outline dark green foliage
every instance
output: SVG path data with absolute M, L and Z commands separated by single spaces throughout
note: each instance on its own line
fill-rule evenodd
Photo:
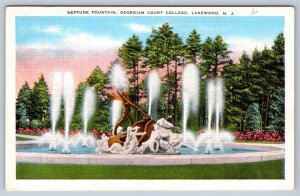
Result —
M 222 37 L 223 36 L 217 35 L 213 41 L 209 36 L 202 45 L 202 51 L 201 55 L 204 62 L 202 65 L 202 71 L 204 71 L 204 73 L 209 73 L 211 77 L 212 76 L 218 76 L 219 72 L 220 72 L 219 67 L 221 65 L 225 65 L 229 63 L 230 61 L 228 54 L 232 52 L 228 50 L 228 46 L 224 41 Z
M 83 127 L 82 114 L 83 96 L 84 91 L 88 84 L 80 82 L 76 90 L 76 99 L 74 112 L 72 121 L 71 126 L 71 130 L 81 130 Z
M 44 78 L 43 74 L 41 74 L 36 83 L 35 81 L 32 91 L 31 110 L 31 119 L 33 120 L 37 120 L 41 122 L 41 127 L 39 128 L 49 128 L 50 126 L 49 108 L 50 104 L 48 92 L 48 87 Z
M 30 88 L 27 82 L 25 82 L 25 83 L 20 90 L 18 94 L 18 97 L 16 103 L 16 124 L 17 128 L 23 128 L 30 127 L 30 115 L 31 103 L 31 99 L 32 93 Z
M 246 112 L 245 121 L 245 130 L 248 131 L 248 130 L 250 131 L 257 132 L 261 129 L 262 123 L 261 117 L 259 109 L 259 104 L 255 103 L 252 103 L 248 108 Z
M 129 72 L 132 76 L 129 81 L 133 87 L 133 89 L 131 92 L 130 96 L 132 97 L 132 101 L 137 105 L 138 105 L 140 99 L 139 84 L 139 73 L 141 73 L 141 70 L 139 70 L 139 62 L 143 52 L 142 43 L 136 35 L 133 35 L 133 36 L 129 38 L 127 42 L 123 44 L 121 48 L 119 50 L 118 55 L 123 59 L 124 63 L 126 69 L 130 70 Z
M 225 86 L 225 122 L 228 128 L 240 131 L 246 130 L 243 124 L 248 122 L 245 118 L 246 113 L 245 112 L 251 103 L 258 103 L 259 105 L 262 124 L 262 128 L 271 128 L 277 131 L 284 132 L 284 62 L 284 37 L 281 32 L 274 41 L 274 44 L 270 50 L 266 46 L 261 52 L 256 48 L 252 54 L 252 60 L 245 53 L 241 56 L 239 64 L 230 64 L 226 67 L 224 72 Z M 278 91 L 280 91 L 280 95 L 279 97 Z
M 284 133 L 285 121 L 285 105 L 284 88 L 278 88 L 274 93 L 274 94 L 271 100 L 270 111 L 270 122 L 269 126 L 274 130 L 280 133 Z
M 195 29 L 193 29 L 186 41 L 187 54 L 187 58 L 191 59 L 193 63 L 196 63 L 197 61 L 197 57 L 199 57 L 201 52 L 201 40 L 200 36 Z

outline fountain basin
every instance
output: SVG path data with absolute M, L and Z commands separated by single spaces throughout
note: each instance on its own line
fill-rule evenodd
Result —
M 94 154 L 76 154 L 71 148 L 72 154 L 61 154 L 61 150 L 55 151 L 48 151 L 47 147 L 45 146 L 47 153 L 39 152 L 16 152 L 16 161 L 20 163 L 40 163 L 63 164 L 76 164 L 99 165 L 183 165 L 206 164 L 242 163 L 243 162 L 257 162 L 273 160 L 284 159 L 284 147 L 282 146 L 266 144 L 251 144 L 229 143 L 224 143 L 224 149 L 240 149 L 235 152 L 237 153 L 223 154 L 187 154 L 181 153 L 180 155 L 150 154 L 124 154 L 126 155 L 118 154 Z M 38 144 L 33 144 L 27 142 L 27 144 L 17 144 L 17 151 L 24 149 L 28 146 L 28 149 L 40 148 Z M 80 149 L 92 152 L 94 147 L 85 147 Z

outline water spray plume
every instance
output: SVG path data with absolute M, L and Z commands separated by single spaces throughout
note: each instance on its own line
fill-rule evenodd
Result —
M 216 91 L 215 85 L 215 81 L 211 79 L 212 80 L 208 80 L 207 89 L 207 101 L 208 121 L 208 125 L 207 123 L 208 129 L 207 127 L 208 135 L 208 141 L 206 153 L 209 154 L 213 153 L 212 152 L 211 135 L 211 122 L 214 109 L 215 105 L 215 95 L 216 97 L 215 89 Z
M 187 64 L 183 71 L 182 83 L 183 81 L 182 88 L 183 109 L 183 136 L 184 142 L 186 141 L 187 131 L 187 123 L 190 112 L 192 111 L 196 113 L 199 109 L 199 85 L 200 77 L 199 79 L 200 74 L 198 68 L 193 64 Z
M 112 71 L 110 77 L 110 83 L 114 86 L 119 90 L 124 90 L 128 88 L 127 83 L 127 79 L 125 76 L 125 72 L 119 64 L 115 64 L 114 66 L 113 64 Z M 118 100 L 114 100 L 112 101 L 111 112 L 111 120 L 112 130 L 114 130 L 114 128 L 117 122 L 121 115 L 122 109 L 122 102 Z
M 57 145 L 55 140 L 56 128 L 56 124 L 58 120 L 60 111 L 60 108 L 62 100 L 62 74 L 59 72 L 54 72 L 54 74 L 52 80 L 51 100 L 51 109 L 50 107 L 51 113 L 51 122 L 52 136 L 52 140 L 49 146 L 49 150 L 55 150 L 57 149 Z
M 69 135 L 70 125 L 72 118 L 74 110 L 75 100 L 75 91 L 73 75 L 69 72 L 65 72 L 64 75 L 64 80 L 63 85 L 64 83 L 63 89 L 64 103 L 65 121 L 65 144 L 62 153 L 70 153 L 70 151 L 68 147 L 68 139 Z
M 216 132 L 217 136 L 215 144 L 215 149 L 219 150 L 222 149 L 222 144 L 221 142 L 219 130 L 220 130 L 220 123 L 223 112 L 224 104 L 224 88 L 223 79 L 221 78 L 217 78 L 215 79 L 216 93 L 216 99 L 215 103 L 216 107 Z
M 83 120 L 84 134 L 83 139 L 82 146 L 87 146 L 87 129 L 88 123 L 90 119 L 94 113 L 95 109 L 95 102 L 96 96 L 95 91 L 93 87 L 87 87 L 84 92 L 83 105 L 83 111 L 82 116 L 83 114 Z
M 153 114 L 152 107 L 156 108 L 154 104 L 159 100 L 160 92 L 161 81 L 157 72 L 158 71 L 153 70 L 149 73 L 148 80 L 148 105 L 148 115 L 154 117 L 152 116 L 156 116 Z

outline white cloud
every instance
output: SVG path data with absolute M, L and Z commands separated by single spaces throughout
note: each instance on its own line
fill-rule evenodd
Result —
M 58 26 L 46 26 L 48 27 L 40 28 L 40 31 L 44 33 L 57 34 L 62 34 L 62 31 L 60 27 Z
M 259 50 L 263 50 L 265 46 L 270 49 L 273 44 L 273 40 L 269 39 L 271 40 L 266 39 L 264 40 L 260 40 L 248 38 L 228 38 L 230 39 L 225 39 L 225 42 L 228 43 L 229 47 L 229 48 L 232 52 L 231 55 L 230 55 L 234 62 L 238 62 L 239 57 L 240 58 L 244 50 L 251 58 L 253 50 L 256 48 Z
M 131 23 L 133 24 L 129 24 L 128 26 L 132 31 L 137 32 L 151 32 L 151 27 L 147 26 L 148 25 L 139 24 Z
M 269 49 L 272 46 L 273 42 L 273 40 L 259 40 L 248 38 L 230 38 L 232 39 L 227 39 L 225 40 L 229 45 L 230 50 L 235 51 L 241 51 L 245 50 L 247 52 L 252 52 L 257 47 L 258 50 L 260 50 L 264 49 L 265 44 Z
M 34 43 L 23 45 L 18 46 L 18 49 L 27 50 L 25 49 L 34 50 L 40 50 L 65 51 L 66 53 L 79 52 L 84 52 L 88 51 L 93 52 L 101 52 L 113 49 L 118 49 L 124 42 L 125 41 L 121 40 L 114 39 L 110 37 L 96 36 L 89 33 L 77 32 L 73 32 L 71 33 L 67 33 L 63 34 L 62 38 L 57 41 L 49 42 L 44 42 Z

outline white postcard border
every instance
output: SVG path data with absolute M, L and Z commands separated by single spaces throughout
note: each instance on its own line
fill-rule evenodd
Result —
M 89 190 L 112 190 L 116 191 L 121 190 L 215 190 L 291 190 L 294 186 L 294 111 L 294 49 L 294 7 L 8 7 L 6 10 L 6 40 L 5 99 L 5 167 L 6 189 L 13 191 L 25 190 L 30 191 L 63 190 L 73 191 L 76 190 L 84 191 Z M 130 11 L 147 10 L 158 10 L 167 11 L 186 10 L 190 12 L 193 10 L 225 12 L 232 13 L 236 16 L 285 16 L 285 23 L 284 32 L 286 41 L 285 56 L 286 63 L 285 80 L 286 97 L 285 106 L 286 117 L 285 122 L 286 126 L 285 130 L 293 130 L 286 133 L 285 152 L 285 180 L 16 180 L 16 151 L 15 142 L 15 102 L 16 98 L 15 91 L 16 84 L 15 79 L 16 52 L 15 21 L 15 16 L 75 16 L 67 14 L 67 10 L 77 10 L 112 10 L 119 11 L 126 10 Z M 162 14 L 161 16 L 185 16 L 187 15 L 169 14 Z M 106 16 L 102 14 L 92 16 Z M 127 15 L 113 15 L 122 17 Z M 133 16 L 141 16 L 138 13 Z M 142 16 L 149 16 L 147 13 Z

